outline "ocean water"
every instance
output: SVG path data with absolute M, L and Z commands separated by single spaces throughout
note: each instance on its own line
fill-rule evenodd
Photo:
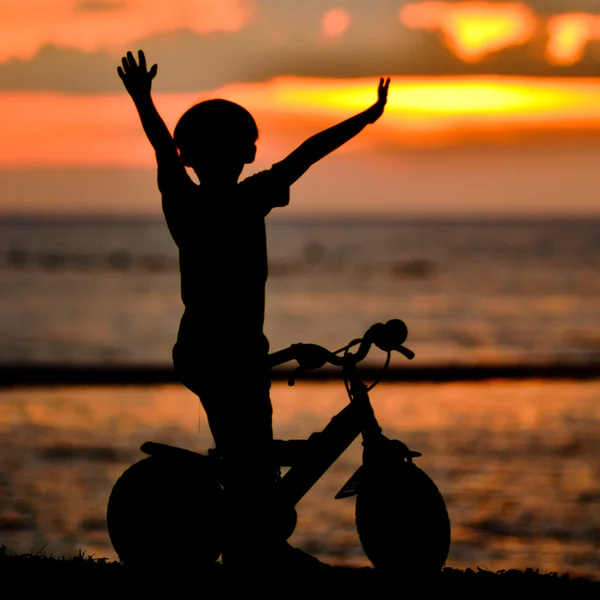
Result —
M 410 448 L 423 453 L 415 462 L 434 479 L 446 501 L 452 525 L 452 545 L 447 565 L 457 568 L 524 569 L 528 567 L 600 579 L 600 381 L 576 382 L 518 382 L 422 384 L 417 385 L 381 384 L 371 392 L 371 402 L 386 435 L 403 440 Z M 99 557 L 116 558 L 106 532 L 106 506 L 111 487 L 126 467 L 145 456 L 139 450 L 140 443 L 151 440 L 202 451 L 211 446 L 210 434 L 195 397 L 179 385 L 141 387 L 20 389 L 0 391 L 0 542 L 14 551 L 73 556 L 80 550 Z M 361 462 L 361 445 L 358 439 L 298 504 L 298 526 L 290 541 L 331 564 L 370 565 L 358 539 L 354 518 L 354 499 L 334 500 L 334 496 Z M 275 383 L 272 390 L 275 436 L 284 439 L 301 438 L 323 428 L 331 417 L 348 403 L 342 382 L 320 383 L 303 381 L 290 388 L 284 383 Z M 159 553 L 166 549 L 150 548 L 148 552 Z
M 413 364 L 496 364 L 533 361 L 596 362 L 600 359 L 600 222 L 342 223 L 268 222 L 270 274 L 267 290 L 266 331 L 274 351 L 295 342 L 313 342 L 337 349 L 375 322 L 400 317 L 409 327 L 407 346 L 417 353 Z M 547 381 L 427 384 L 380 384 L 371 397 L 384 431 L 424 454 L 416 462 L 435 480 L 446 499 L 453 526 L 453 543 L 448 564 L 460 568 L 536 568 L 600 578 L 600 381 Z M 181 313 L 176 250 L 162 222 L 117 223 L 0 223 L 0 363 L 168 364 Z M 126 467 L 142 457 L 138 446 L 148 439 L 202 451 L 211 446 L 210 434 L 196 398 L 179 385 L 145 387 L 13 389 L 0 388 L 0 542 L 17 552 L 39 551 L 69 556 L 80 550 L 115 559 L 105 528 L 105 506 L 113 483 Z M 369 565 L 356 535 L 353 500 L 334 500 L 334 495 L 360 463 L 360 442 L 351 447 L 299 505 L 299 525 L 291 541 L 327 561 L 339 564 Z M 321 428 L 347 401 L 342 383 L 298 382 L 295 388 L 273 384 L 276 437 L 297 439 Z
M 578 362 L 599 360 L 600 351 L 600 220 L 583 222 L 449 223 L 424 222 L 354 223 L 301 222 L 285 223 L 268 220 L 270 275 L 268 283 L 265 329 L 274 351 L 295 342 L 314 342 L 335 349 L 361 334 L 373 323 L 399 317 L 409 325 L 408 345 L 416 352 L 415 364 L 488 363 L 560 360 Z M 0 223 L 0 362 L 31 362 L 168 364 L 182 311 L 176 249 L 162 221 L 131 223 Z

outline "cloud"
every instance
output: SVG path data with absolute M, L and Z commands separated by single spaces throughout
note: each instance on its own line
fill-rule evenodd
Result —
M 75 10 L 84 12 L 89 11 L 94 12 L 111 11 L 126 9 L 126 2 L 117 0 L 82 0 L 75 6 Z
M 33 89 L 75 92 L 105 92 L 122 91 L 122 83 L 115 74 L 120 57 L 127 50 L 144 49 L 149 61 L 158 63 L 159 69 L 154 85 L 155 91 L 172 92 L 200 91 L 217 88 L 228 83 L 262 81 L 282 75 L 347 78 L 392 75 L 434 75 L 487 74 L 540 76 L 597 76 L 599 71 L 598 42 L 588 40 L 583 46 L 558 46 L 569 56 L 576 54 L 577 60 L 550 60 L 548 56 L 549 39 L 546 26 L 539 26 L 526 42 L 523 30 L 515 32 L 505 28 L 492 30 L 493 35 L 476 40 L 470 51 L 478 60 L 464 63 L 463 56 L 448 44 L 441 43 L 439 32 L 407 28 L 398 19 L 398 3 L 391 4 L 383 0 L 338 2 L 339 9 L 345 11 L 352 23 L 332 44 L 323 38 L 321 29 L 324 12 L 322 1 L 307 0 L 301 9 L 292 9 L 280 2 L 262 0 L 255 17 L 239 30 L 202 33 L 187 27 L 146 33 L 110 49 L 90 50 L 50 42 L 41 47 L 30 58 L 15 58 L 0 65 L 0 89 Z M 548 0 L 556 8 L 570 9 L 583 5 L 575 0 L 567 2 Z M 546 6 L 545 1 L 528 3 L 545 25 L 549 22 L 549 16 L 539 17 L 539 8 Z M 233 1 L 224 0 L 223 5 L 235 6 Z M 118 22 L 114 12 L 109 23 Z
M 600 15 L 593 15 L 585 13 L 569 13 L 552 16 L 548 22 L 549 41 L 546 50 L 546 59 L 551 63 L 557 65 L 571 65 L 577 63 L 584 57 L 588 43 L 600 41 Z
M 534 12 L 524 4 L 512 2 L 493 3 L 488 1 L 466 2 L 450 2 L 429 1 L 425 2 L 414 2 L 403 5 L 399 11 L 399 19 L 406 27 L 440 33 L 443 43 L 459 58 L 464 62 L 473 63 L 479 62 L 488 54 L 513 45 L 521 45 L 531 40 L 540 24 Z
M 570 12 L 600 13 L 600 4 L 595 0 L 521 0 L 521 3 L 529 6 L 537 13 L 544 16 Z M 460 0 L 450 0 L 453 1 L 462 1 Z
M 543 59 L 555 66 L 573 65 L 584 58 L 588 46 L 600 40 L 600 15 L 585 12 L 561 12 L 553 14 L 540 14 L 531 8 L 538 2 L 527 4 L 520 2 L 494 2 L 487 0 L 452 1 L 448 0 L 411 1 L 402 5 L 398 13 L 399 21 L 410 29 L 427 31 L 438 35 L 440 42 L 464 63 L 480 63 L 487 56 L 513 46 L 524 45 L 535 39 L 544 37 L 546 46 Z M 573 4 L 562 6 L 573 11 Z M 557 8 L 560 3 L 554 2 Z
M 575 12 L 600 13 L 600 3 L 596 0 L 484 0 L 491 4 L 505 4 L 510 3 L 524 5 L 529 7 L 537 13 L 541 15 L 551 15 L 569 12 Z M 442 0 L 444 3 L 451 4 L 480 3 L 482 0 Z M 417 2 L 427 2 L 432 0 L 400 0 L 399 5 Z
M 51 0 L 22 0 L 18 2 L 0 2 L 0 21 L 3 25 L 0 41 L 0 61 L 31 58 L 43 47 L 49 44 L 86 51 L 114 50 L 135 40 L 159 33 L 185 28 L 201 35 L 217 31 L 237 31 L 247 26 L 255 16 L 256 8 L 254 0 L 171 0 L 167 1 L 129 0 L 125 2 L 104 0 Z
M 113 56 L 105 52 L 86 52 L 49 45 L 43 47 L 32 60 L 23 60 L 17 59 L 0 66 L 0 89 L 7 90 L 47 90 L 86 93 L 116 91 L 122 89 L 122 83 L 115 81 L 117 65 Z

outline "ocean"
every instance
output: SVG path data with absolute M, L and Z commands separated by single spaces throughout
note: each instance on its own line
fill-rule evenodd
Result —
M 408 344 L 416 354 L 415 364 L 500 364 L 505 362 L 592 361 L 600 359 L 600 220 L 571 222 L 482 222 L 460 223 L 424 222 L 337 223 L 325 222 L 268 223 L 270 274 L 268 283 L 265 329 L 273 351 L 295 342 L 314 342 L 333 349 L 360 335 L 373 323 L 399 317 L 409 326 Z M 163 222 L 0 223 L 0 362 L 56 362 L 86 364 L 169 364 L 181 313 L 177 251 Z
M 371 323 L 399 317 L 406 322 L 415 365 L 549 363 L 595 364 L 600 358 L 600 220 L 551 222 L 268 222 L 270 275 L 267 292 L 266 330 L 273 351 L 295 342 L 314 342 L 336 349 L 362 334 Z M 454 538 L 447 565 L 459 568 L 535 568 L 600 578 L 600 378 L 596 380 L 382 383 L 371 392 L 372 404 L 385 433 L 424 454 L 415 461 L 434 479 L 447 502 Z M 0 225 L 0 364 L 168 365 L 181 311 L 176 250 L 163 224 L 159 222 L 5 222 Z M 177 384 L 151 386 L 0 388 L 0 542 L 13 551 L 71 556 L 79 551 L 115 559 L 105 528 L 106 504 L 112 485 L 126 467 L 143 457 L 138 446 L 148 439 L 202 451 L 212 444 L 205 418 L 194 395 Z M 358 440 L 298 505 L 299 524 L 290 542 L 333 564 L 369 565 L 355 533 L 353 500 L 332 498 L 360 463 L 360 444 Z M 282 382 L 272 384 L 275 437 L 297 439 L 321 428 L 348 402 L 342 382 L 299 381 L 292 389 Z M 395 355 L 394 365 L 406 360 Z

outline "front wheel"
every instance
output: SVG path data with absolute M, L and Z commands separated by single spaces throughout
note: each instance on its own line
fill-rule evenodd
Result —
M 222 552 L 222 526 L 223 490 L 217 481 L 198 464 L 153 456 L 142 460 L 128 468 L 115 483 L 109 498 L 107 510 L 107 528 L 114 549 L 124 563 L 142 566 L 156 562 L 175 565 L 191 563 L 200 568 L 214 564 Z
M 359 485 L 356 504 L 356 523 L 360 541 L 367 556 L 376 568 L 400 574 L 414 576 L 420 574 L 424 575 L 439 572 L 447 559 L 450 547 L 450 523 L 444 500 L 437 487 L 425 472 L 409 461 L 396 461 L 385 469 L 367 469 Z

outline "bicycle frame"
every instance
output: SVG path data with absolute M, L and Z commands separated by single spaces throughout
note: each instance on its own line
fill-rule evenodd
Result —
M 327 362 L 342 367 L 349 403 L 331 418 L 323 430 L 315 432 L 306 439 L 273 440 L 274 457 L 280 467 L 290 467 L 277 484 L 281 508 L 281 534 L 290 537 L 296 525 L 296 505 L 360 434 L 363 440 L 362 464 L 336 494 L 335 499 L 356 496 L 356 522 L 358 535 L 366 554 L 375 567 L 405 569 L 408 573 L 422 568 L 439 570 L 447 557 L 450 545 L 450 523 L 443 498 L 433 481 L 411 461 L 421 454 L 409 450 L 401 441 L 388 439 L 382 432 L 370 402 L 369 392 L 382 378 L 367 386 L 361 379 L 357 365 L 367 354 L 372 344 L 389 354 L 383 370 L 387 369 L 392 349 L 411 359 L 415 353 L 402 346 L 407 334 L 406 326 L 399 319 L 371 327 L 364 336 L 333 353 L 317 345 L 297 345 L 270 355 L 273 366 L 295 359 L 302 370 L 319 368 Z M 145 556 L 146 547 L 158 536 L 164 545 L 183 547 L 188 554 L 207 564 L 215 562 L 222 550 L 220 517 L 213 519 L 223 505 L 223 458 L 210 449 L 207 455 L 163 444 L 147 442 L 140 447 L 142 451 L 159 459 L 144 459 L 131 466 L 114 485 L 107 510 L 107 524 L 112 543 L 122 559 L 135 562 Z M 185 532 L 193 530 L 205 541 L 198 546 Z M 180 497 L 194 499 L 193 503 L 182 511 Z M 358 352 L 350 354 L 349 349 L 359 344 Z M 148 537 L 148 525 L 152 526 L 153 533 Z
M 291 468 L 284 476 L 279 484 L 283 500 L 295 506 L 361 433 L 365 436 L 381 435 L 381 431 L 373 412 L 365 384 L 359 378 L 354 368 L 350 381 L 350 403 L 334 416 L 323 430 L 312 434 L 307 440 L 292 441 L 291 452 L 287 457 L 283 453 L 284 462 L 290 463 Z M 347 497 L 351 494 L 340 496 L 346 486 L 345 485 L 335 497 Z M 284 449 L 286 441 L 276 441 Z
M 376 419 L 370 403 L 367 387 L 359 377 L 355 365 L 350 365 L 347 369 L 350 403 L 334 416 L 323 430 L 311 434 L 308 439 L 288 440 L 274 440 L 274 453 L 280 467 L 292 467 L 280 480 L 279 485 L 282 500 L 293 507 L 297 504 L 360 434 L 369 439 L 381 435 L 381 429 Z M 215 475 L 220 480 L 218 459 L 187 450 L 153 442 L 146 442 L 140 447 L 143 452 L 150 455 L 168 457 L 179 460 L 198 461 L 213 466 Z M 354 483 L 358 472 L 341 489 L 335 498 L 344 498 L 356 494 Z
M 401 321 L 393 320 L 384 325 L 377 323 L 368 330 L 364 337 L 356 340 L 334 353 L 325 350 L 329 357 L 303 368 L 317 368 L 326 362 L 342 365 L 350 403 L 331 419 L 322 431 L 313 433 L 307 440 L 274 440 L 274 453 L 279 466 L 292 467 L 281 479 L 279 485 L 282 500 L 292 506 L 296 505 L 359 435 L 363 434 L 363 443 L 378 438 L 383 439 L 382 433 L 371 406 L 367 387 L 358 374 L 357 363 L 365 357 L 374 342 L 389 354 L 384 370 L 388 366 L 391 349 L 397 350 L 410 359 L 415 355 L 402 345 L 407 333 L 406 326 Z M 147 442 L 140 447 L 143 452 L 152 455 L 168 456 L 182 460 L 202 461 L 206 466 L 211 465 L 215 468 L 215 474 L 220 481 L 219 461 L 198 453 L 152 442 Z M 270 356 L 274 366 L 292 359 L 297 348 L 304 345 L 298 344 Z M 356 493 L 358 470 L 338 493 L 335 498 L 348 497 Z M 361 345 L 356 354 L 350 354 L 349 349 L 357 344 Z M 406 447 L 407 456 L 418 456 L 420 453 L 410 453 Z M 335 355 L 345 351 L 343 359 Z M 289 383 L 293 386 L 293 378 Z

